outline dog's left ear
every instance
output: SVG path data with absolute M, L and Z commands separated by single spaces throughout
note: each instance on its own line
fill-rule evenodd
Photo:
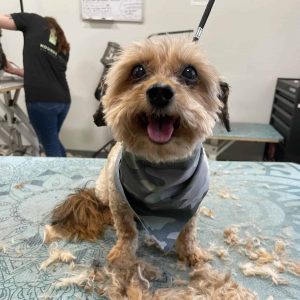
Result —
M 221 100 L 223 104 L 223 107 L 221 111 L 218 115 L 220 120 L 228 132 L 231 131 L 229 118 L 228 107 L 228 98 L 230 90 L 230 88 L 228 84 L 226 82 L 220 81 L 220 85 L 221 91 L 220 95 L 218 96 L 219 100 Z

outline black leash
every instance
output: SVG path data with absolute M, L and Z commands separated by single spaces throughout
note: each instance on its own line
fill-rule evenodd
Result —
M 24 0 L 20 0 L 21 13 L 22 12 L 24 12 L 23 1 Z
M 193 41 L 197 42 L 199 39 L 201 35 L 205 25 L 210 13 L 215 1 L 216 0 L 209 0 L 209 1 L 206 7 L 203 15 L 200 22 L 195 34 L 193 38 Z

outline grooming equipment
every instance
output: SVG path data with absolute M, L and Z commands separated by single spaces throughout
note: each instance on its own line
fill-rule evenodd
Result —
M 193 41 L 197 42 L 199 39 L 202 33 L 207 20 L 210 14 L 212 8 L 214 4 L 215 0 L 210 0 L 207 5 L 205 10 L 198 27 L 193 38 Z

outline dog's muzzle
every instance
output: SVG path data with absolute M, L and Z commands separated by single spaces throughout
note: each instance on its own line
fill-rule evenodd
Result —
M 147 98 L 151 105 L 155 108 L 163 108 L 169 105 L 172 101 L 174 97 L 174 92 L 170 85 L 158 83 L 153 85 L 146 91 Z

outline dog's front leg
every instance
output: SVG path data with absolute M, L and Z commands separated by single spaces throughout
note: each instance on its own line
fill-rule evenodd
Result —
M 197 237 L 197 216 L 195 215 L 186 225 L 179 235 L 176 241 L 176 250 L 179 259 L 184 261 L 190 266 L 194 266 L 199 263 L 207 261 L 212 259 L 212 257 L 209 253 L 202 249 L 198 246 Z
M 134 218 L 134 214 L 128 205 L 121 197 L 117 192 L 114 192 L 112 198 L 110 198 L 110 207 L 116 231 L 117 237 L 117 242 L 108 254 L 107 258 L 110 263 L 119 262 L 123 264 L 123 262 L 128 260 L 132 261 L 135 259 L 138 242 L 138 232 Z

